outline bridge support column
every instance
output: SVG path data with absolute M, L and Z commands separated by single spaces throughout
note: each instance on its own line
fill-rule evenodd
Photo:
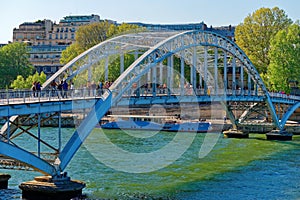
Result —
M 7 189 L 8 187 L 8 180 L 12 177 L 8 174 L 0 174 L 0 189 Z
M 82 195 L 82 190 L 85 186 L 85 183 L 75 180 L 71 180 L 70 177 L 67 177 L 65 172 L 61 177 L 55 178 L 57 177 L 54 178 L 50 176 L 43 176 L 37 177 L 32 181 L 25 182 L 20 185 L 19 187 L 22 191 L 22 197 L 23 199 L 34 200 L 38 200 L 43 199 L 48 200 L 52 199 L 61 200 L 77 198 L 80 198 Z
M 291 133 L 289 133 L 285 130 L 273 130 L 270 132 L 266 133 L 266 136 L 267 140 L 274 140 L 285 141 L 292 140 L 292 138 L 293 134 Z

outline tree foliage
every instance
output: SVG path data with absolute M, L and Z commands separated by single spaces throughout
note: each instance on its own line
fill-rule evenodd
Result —
M 298 22 L 289 26 L 288 29 L 279 31 L 276 35 L 271 41 L 271 47 L 269 52 L 270 64 L 269 69 L 268 67 L 267 75 L 269 79 L 270 85 L 270 89 L 278 91 L 284 91 L 288 93 L 290 92 L 289 82 L 294 81 L 300 82 L 300 26 Z
M 28 59 L 28 51 L 25 43 L 12 43 L 0 48 L 0 75 L 1 73 L 0 80 L 0 88 L 4 88 L 10 85 L 13 80 L 16 79 L 18 75 L 24 76 L 25 77 L 32 73 L 33 69 L 33 68 Z
M 40 82 L 42 86 L 42 84 L 46 81 L 46 76 L 44 72 L 41 72 L 40 75 L 37 71 L 34 75 L 30 75 L 25 79 L 22 75 L 18 75 L 16 79 L 15 79 L 11 85 L 12 88 L 15 89 L 30 89 L 32 86 L 33 82 Z
M 292 20 L 287 16 L 284 10 L 275 7 L 271 9 L 269 8 L 260 8 L 250 15 L 247 16 L 244 20 L 244 22 L 238 25 L 235 30 L 235 37 L 237 45 L 241 47 L 244 52 L 245 52 L 256 67 L 260 73 L 266 73 L 270 62 L 269 53 L 270 45 L 270 41 L 277 33 L 277 32 L 286 28 L 291 24 L 292 24 Z
M 95 23 L 79 27 L 79 28 L 76 33 L 76 40 L 78 45 L 80 49 L 84 50 L 88 49 L 97 44 L 107 39 L 107 33 L 111 25 L 112 26 L 114 25 L 112 24 L 111 24 L 106 21 L 105 22 Z

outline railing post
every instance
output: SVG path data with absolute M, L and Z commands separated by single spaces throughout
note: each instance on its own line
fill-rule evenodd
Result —
M 26 92 L 26 91 L 23 91 L 23 101 L 25 104 Z
M 9 92 L 8 91 L 6 92 L 7 104 L 9 104 Z

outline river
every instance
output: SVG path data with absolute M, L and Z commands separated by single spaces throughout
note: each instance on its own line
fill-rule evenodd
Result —
M 250 134 L 250 139 L 225 139 L 219 133 L 207 134 L 195 134 L 193 139 L 189 133 L 153 132 L 125 132 L 118 130 L 108 130 L 104 132 L 100 129 L 95 129 L 81 147 L 66 169 L 71 178 L 84 181 L 87 186 L 83 191 L 87 199 L 174 199 L 182 200 L 199 199 L 250 199 L 300 199 L 300 136 L 294 136 L 292 141 L 267 141 L 264 134 Z M 21 194 L 18 185 L 22 182 L 31 180 L 41 174 L 34 172 L 1 170 L 0 173 L 9 173 L 12 177 L 9 181 L 9 190 L 0 190 L 0 199 L 21 199 Z M 57 129 L 53 128 L 42 128 L 42 135 L 50 135 L 55 133 Z M 73 133 L 73 129 L 63 128 L 64 142 Z M 118 155 L 106 140 L 112 142 L 117 148 L 125 150 Z M 202 149 L 202 155 L 199 159 L 199 149 Z M 209 140 L 212 145 L 205 145 Z M 181 138 L 189 138 L 194 140 L 186 140 Z M 124 151 L 128 153 L 123 155 Z

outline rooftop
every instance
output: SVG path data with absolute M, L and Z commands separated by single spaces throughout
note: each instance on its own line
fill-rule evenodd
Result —
M 64 17 L 64 19 L 60 20 L 61 23 L 76 22 L 92 21 L 100 21 L 100 16 L 98 15 L 91 14 L 93 15 L 81 15 L 83 16 L 79 15 L 69 16 Z

